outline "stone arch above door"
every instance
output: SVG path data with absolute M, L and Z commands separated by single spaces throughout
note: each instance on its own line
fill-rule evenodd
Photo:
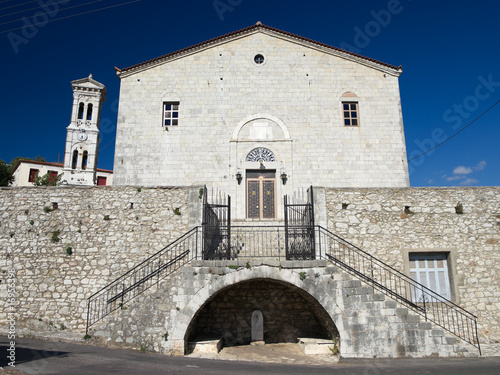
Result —
M 286 140 L 290 139 L 290 135 L 286 126 L 279 118 L 268 114 L 255 114 L 246 117 L 238 123 L 233 132 L 232 141 L 261 141 Z

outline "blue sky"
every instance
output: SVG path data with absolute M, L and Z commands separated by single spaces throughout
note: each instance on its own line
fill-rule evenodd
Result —
M 431 148 L 459 131 L 500 100 L 500 1 L 471 1 L 386 0 L 378 1 L 212 0 L 172 1 L 134 0 L 0 0 L 0 65 L 2 69 L 0 159 L 9 162 L 15 156 L 34 157 L 39 155 L 53 162 L 63 157 L 66 128 L 69 124 L 72 99 L 70 81 L 92 75 L 107 87 L 107 100 L 102 108 L 99 168 L 112 169 L 114 152 L 119 86 L 114 67 L 123 68 L 254 24 L 258 22 L 331 45 L 344 48 L 393 65 L 403 65 L 400 85 L 408 160 Z M 438 148 L 410 162 L 410 181 L 412 186 L 477 186 L 500 185 L 500 103 L 468 128 Z

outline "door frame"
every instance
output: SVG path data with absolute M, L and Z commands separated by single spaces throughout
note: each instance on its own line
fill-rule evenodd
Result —
M 273 220 L 277 218 L 277 184 L 276 169 L 267 169 L 263 170 L 255 169 L 247 169 L 245 175 L 245 189 L 246 191 L 245 196 L 246 218 L 264 220 L 262 219 Z M 252 181 L 259 181 L 259 217 L 249 217 L 249 191 L 248 184 Z M 263 187 L 265 181 L 271 181 L 274 183 L 273 202 L 273 207 L 274 217 L 263 217 L 264 210 L 263 205 L 264 194 Z M 249 173 L 251 175 L 255 173 L 256 174 L 268 174 L 273 173 L 273 177 L 266 177 L 262 176 L 254 177 L 248 177 Z

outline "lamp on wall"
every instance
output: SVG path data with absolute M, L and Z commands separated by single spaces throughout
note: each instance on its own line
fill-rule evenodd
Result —
M 281 178 L 283 185 L 286 185 L 286 183 L 288 179 L 288 177 L 286 173 L 284 172 L 282 172 L 280 178 L 281 176 Z
M 236 174 L 236 178 L 238 182 L 238 185 L 240 185 L 242 180 L 242 174 L 238 171 Z

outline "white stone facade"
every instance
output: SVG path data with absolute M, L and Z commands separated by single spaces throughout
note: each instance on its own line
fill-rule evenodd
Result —
M 398 80 L 401 69 L 354 55 L 261 25 L 251 27 L 149 62 L 118 71 L 121 83 L 114 170 L 115 174 L 114 184 L 118 186 L 179 186 L 206 185 L 218 187 L 232 196 L 237 217 L 245 217 L 246 188 L 246 171 L 262 169 L 259 161 L 246 161 L 248 154 L 256 148 L 266 148 L 274 154 L 275 161 L 263 163 L 266 171 L 275 171 L 276 218 L 282 212 L 281 196 L 313 184 L 332 187 L 408 187 L 409 183 Z M 342 106 L 343 101 L 358 102 L 359 126 L 344 126 Z M 163 106 L 165 102 L 179 102 L 179 125 L 163 126 Z M 253 58 L 260 53 L 265 61 L 258 65 Z M 285 186 L 278 177 L 285 172 L 288 179 Z M 244 181 L 239 186 L 236 177 L 239 171 Z
M 67 134 L 64 161 L 64 168 L 65 178 L 68 184 L 73 185 L 92 186 L 98 184 L 96 174 L 99 140 L 99 124 L 101 107 L 106 98 L 106 89 L 104 85 L 94 80 L 91 74 L 89 77 L 77 80 L 71 82 L 73 90 L 73 103 L 71 120 L 70 124 L 67 128 Z
M 67 169 L 65 172 L 63 163 L 40 162 L 29 160 L 21 160 L 15 168 L 13 172 L 14 180 L 12 184 L 13 187 L 29 186 L 33 186 L 32 175 L 32 171 L 37 171 L 38 176 L 43 176 L 48 173 L 55 172 L 59 175 L 61 175 L 61 185 L 68 185 L 68 177 L 71 182 L 71 172 L 67 176 Z M 108 186 L 112 185 L 113 177 L 113 171 L 97 168 L 95 171 L 95 186 L 99 183 L 102 185 Z

